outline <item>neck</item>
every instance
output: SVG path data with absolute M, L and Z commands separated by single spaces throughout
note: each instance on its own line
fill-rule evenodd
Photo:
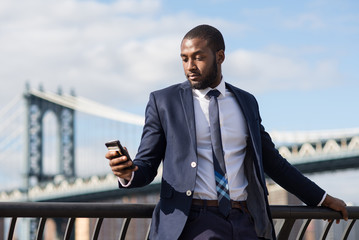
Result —
M 220 72 L 219 74 L 216 78 L 216 81 L 209 87 L 213 88 L 217 87 L 221 82 L 223 77 Z

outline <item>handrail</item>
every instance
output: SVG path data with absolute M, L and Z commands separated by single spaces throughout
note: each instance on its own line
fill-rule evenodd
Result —
M 0 202 L 0 218 L 12 218 L 11 224 L 8 232 L 10 240 L 12 238 L 17 218 L 40 218 L 38 230 L 38 234 L 42 234 L 43 229 L 47 218 L 68 218 L 68 225 L 64 239 L 68 239 L 73 229 L 74 220 L 77 218 L 97 218 L 96 226 L 91 239 L 97 239 L 101 226 L 102 222 L 104 218 L 124 218 L 125 220 L 121 232 L 121 239 L 125 238 L 128 226 L 132 218 L 151 218 L 155 204 L 130 204 L 108 203 L 80 203 L 58 202 Z M 341 213 L 322 207 L 292 206 L 280 206 L 270 206 L 273 219 L 283 219 L 285 220 L 281 228 L 277 234 L 278 239 L 287 239 L 293 227 L 295 220 L 300 219 L 307 219 L 305 220 L 299 233 L 297 239 L 301 239 L 304 235 L 306 229 L 312 219 L 338 219 L 342 218 Z M 343 235 L 342 240 L 347 238 L 356 220 L 359 219 L 359 207 L 347 206 L 349 221 Z M 322 235 L 324 240 L 331 226 L 329 222 Z
M 108 203 L 81 203 L 59 202 L 0 202 L 0 217 L 33 217 L 62 218 L 72 217 L 83 218 L 151 218 L 155 204 L 130 204 Z

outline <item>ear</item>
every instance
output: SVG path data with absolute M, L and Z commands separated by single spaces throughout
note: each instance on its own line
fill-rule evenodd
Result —
M 224 50 L 220 50 L 216 52 L 216 60 L 217 64 L 222 64 L 224 62 L 225 58 L 225 54 Z

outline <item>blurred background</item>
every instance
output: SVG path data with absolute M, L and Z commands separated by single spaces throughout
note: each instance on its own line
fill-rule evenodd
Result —
M 29 193 L 29 187 L 41 192 L 50 183 L 57 186 L 65 180 L 75 179 L 79 182 L 93 181 L 91 192 L 102 191 L 116 188 L 105 158 L 105 141 L 119 138 L 134 156 L 140 139 L 144 112 L 150 92 L 185 80 L 180 57 L 180 42 L 187 31 L 199 24 L 210 24 L 222 31 L 226 44 L 226 59 L 223 65 L 224 80 L 254 94 L 258 100 L 264 125 L 284 154 L 300 154 L 292 160 L 314 161 L 323 170 L 307 171 L 307 175 L 332 195 L 342 198 L 351 204 L 359 204 L 359 192 L 353 186 L 359 183 L 359 176 L 355 160 L 358 156 L 359 140 L 359 113 L 357 105 L 359 101 L 359 77 L 358 72 L 359 54 L 359 2 L 355 0 L 276 1 L 196 0 L 186 1 L 142 0 L 49 0 L 17 1 L 1 0 L 0 5 L 0 182 L 0 201 L 35 201 L 80 195 L 76 188 L 65 194 L 53 193 L 36 198 Z M 107 178 L 108 184 L 98 190 L 94 189 L 94 182 L 100 182 Z M 41 153 L 41 158 L 31 162 L 29 152 Z M 29 173 L 37 167 L 30 164 L 41 165 L 42 174 Z M 343 167 L 338 161 L 355 157 Z M 317 159 L 310 156 L 323 150 Z M 65 154 L 70 161 L 63 165 Z M 337 159 L 336 165 L 330 164 L 332 159 Z M 65 166 L 72 173 L 67 175 Z M 36 146 L 36 151 L 30 146 Z

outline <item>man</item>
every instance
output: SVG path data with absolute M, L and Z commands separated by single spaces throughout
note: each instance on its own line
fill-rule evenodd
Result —
M 110 165 L 114 174 L 119 177 L 121 188 L 140 187 L 151 183 L 157 173 L 158 166 L 163 162 L 163 172 L 161 186 L 160 200 L 154 211 L 151 226 L 150 239 L 275 239 L 275 235 L 268 204 L 264 173 L 310 206 L 323 205 L 342 212 L 344 218 L 347 219 L 347 213 L 344 202 L 327 194 L 314 183 L 305 177 L 281 157 L 261 123 L 257 102 L 252 95 L 225 82 L 222 76 L 221 66 L 225 59 L 225 47 L 222 35 L 216 28 L 206 25 L 200 25 L 189 31 L 181 41 L 181 55 L 184 71 L 188 81 L 151 93 L 146 110 L 146 119 L 140 146 L 134 162 L 128 162 L 126 157 L 119 157 L 113 152 L 108 152 L 105 157 L 110 159 Z M 127 168 L 133 164 L 136 166 L 133 170 Z

